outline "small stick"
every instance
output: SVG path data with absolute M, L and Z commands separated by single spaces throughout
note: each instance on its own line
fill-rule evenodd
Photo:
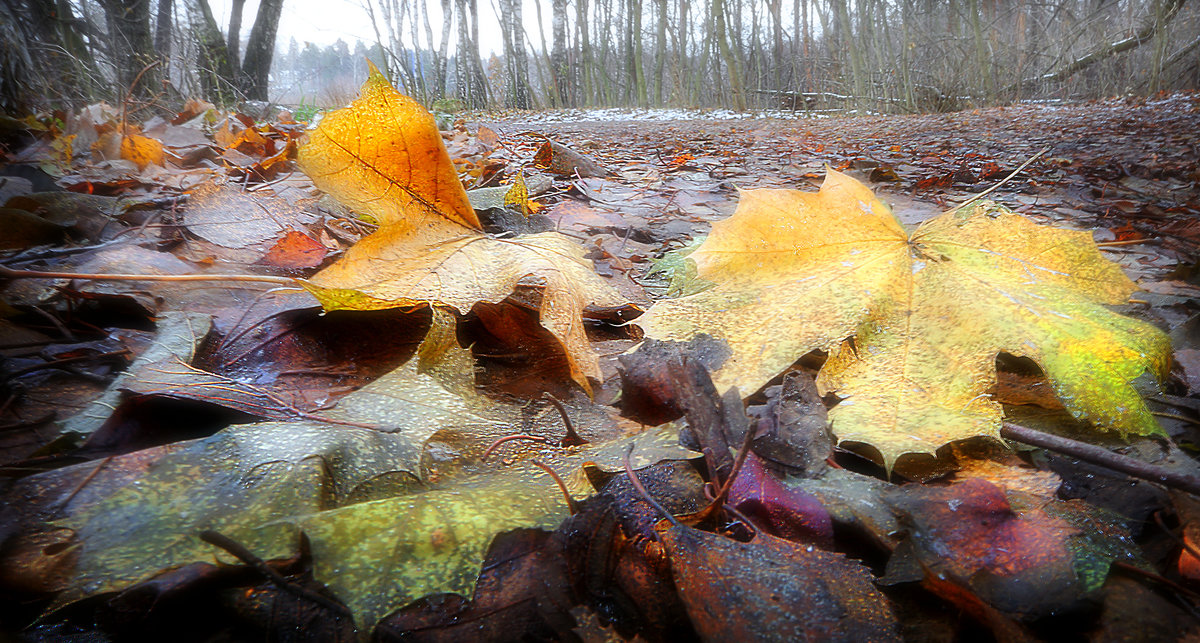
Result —
M 1145 570 L 1125 562 L 1121 561 L 1113 561 L 1111 564 L 1113 567 L 1162 584 L 1174 590 L 1180 594 L 1192 598 L 1193 600 L 1200 599 L 1200 593 L 1183 586 L 1159 574 Z
M 751 445 L 756 433 L 754 426 L 748 426 L 746 430 L 746 436 L 736 458 L 732 468 L 728 476 L 717 495 L 712 502 L 712 506 L 719 507 L 723 505 L 730 491 L 732 484 L 739 473 L 751 449 Z
M 350 617 L 351 613 L 347 607 L 305 587 L 294 584 L 264 562 L 239 543 L 224 535 L 212 530 L 206 530 L 199 533 L 199 538 L 203 541 L 219 548 L 233 556 L 243 563 L 258 572 L 280 589 L 295 596 L 312 601 L 342 616 Z
M 630 457 L 634 447 L 634 443 L 630 443 L 623 457 L 624 471 L 637 491 L 642 495 L 644 500 L 652 507 L 662 514 L 674 527 L 682 527 L 682 524 L 668 511 L 651 496 L 642 484 L 631 466 Z
M 1116 453 L 1102 447 L 1045 433 L 1006 421 L 1000 431 L 1002 437 L 1062 454 L 1121 473 L 1200 496 L 1200 477 L 1170 470 L 1127 456 Z
M 1101 242 L 1096 242 L 1095 245 L 1099 247 L 1109 247 L 1144 244 L 1161 244 L 1161 239 L 1128 239 L 1130 240 Z
M 11 371 L 5 375 L 3 379 L 12 379 L 29 373 L 75 363 L 128 355 L 132 352 L 127 348 L 115 351 L 93 355 L 79 355 L 56 359 L 37 364 L 35 364 Z
M 1194 546 L 1184 537 L 1177 535 L 1165 525 L 1160 511 L 1154 512 L 1153 517 L 1156 524 L 1162 531 L 1196 559 L 1200 560 L 1200 551 Z
M 21 270 L 0 266 L 0 277 L 17 278 L 51 278 L 126 281 L 228 281 L 259 282 L 283 284 L 299 288 L 297 281 L 292 278 L 264 275 L 232 274 L 172 275 L 123 274 L 75 273 Z
M 1023 163 L 1010 174 L 991 187 L 976 195 L 959 205 L 954 207 L 949 211 L 955 211 L 963 208 L 981 199 L 985 196 L 996 190 L 1003 185 L 1008 182 L 1038 158 L 1050 150 L 1049 146 L 1035 154 Z
M 64 499 L 59 502 L 57 508 L 61 510 L 65 509 L 83 488 L 85 488 L 98 474 L 115 456 L 108 456 L 101 460 L 74 488 Z

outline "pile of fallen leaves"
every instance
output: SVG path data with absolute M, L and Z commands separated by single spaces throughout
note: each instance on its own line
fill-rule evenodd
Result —
M 742 191 L 732 217 L 706 227 L 727 201 L 731 163 L 696 149 L 665 150 L 649 173 L 643 160 L 620 167 L 599 147 L 482 126 L 439 132 L 434 118 L 373 70 L 358 101 L 308 127 L 283 112 L 267 123 L 195 101 L 177 116 L 136 124 L 108 106 L 5 123 L 0 202 L 5 231 L 0 279 L 2 510 L 0 517 L 0 619 L 28 637 L 396 639 L 899 640 L 980 636 L 1016 640 L 1088 633 L 1097 640 L 1158 639 L 1199 632 L 1198 469 L 1190 453 L 1200 415 L 1196 314 L 1200 299 L 1185 266 L 1148 294 L 1097 248 L 1092 232 L 1044 227 L 995 202 L 966 198 L 940 215 L 907 222 L 853 176 L 828 168 L 819 191 L 768 189 Z M 664 207 L 641 232 L 620 206 L 633 192 Z M 973 177 L 992 181 L 1007 174 L 981 164 Z

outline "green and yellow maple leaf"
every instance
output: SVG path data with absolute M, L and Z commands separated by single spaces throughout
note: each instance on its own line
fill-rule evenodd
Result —
M 347 108 L 328 114 L 298 152 L 298 162 L 317 186 L 351 208 L 376 220 L 381 228 L 352 247 L 342 259 L 303 284 L 327 309 L 374 309 L 430 304 L 467 312 L 478 302 L 496 303 L 508 297 L 522 280 L 545 285 L 539 322 L 563 344 L 573 379 L 590 392 L 588 377 L 600 378 L 599 364 L 589 345 L 582 320 L 583 309 L 592 303 L 603 308 L 622 307 L 628 302 L 596 275 L 581 246 L 562 234 L 549 232 L 502 240 L 484 234 L 443 144 L 433 116 L 413 100 L 400 93 L 373 66 L 359 98 Z
M 753 392 L 810 350 L 823 349 L 831 353 L 817 380 L 822 392 L 836 392 L 843 400 L 829 415 L 838 440 L 870 443 L 880 451 L 887 467 L 905 453 L 931 453 L 948 442 L 978 435 L 999 437 L 1003 411 L 988 393 L 995 382 L 995 358 L 1001 351 L 1035 360 L 1046 373 L 1060 399 L 1075 416 L 1122 434 L 1150 435 L 1162 432 L 1131 382 L 1147 371 L 1161 378 L 1169 367 L 1170 349 L 1166 336 L 1152 325 L 1115 314 L 1104 306 L 1125 303 L 1136 287 L 1115 264 L 1103 259 L 1088 233 L 1040 226 L 999 206 L 985 202 L 929 220 L 909 234 L 869 189 L 846 175 L 830 170 L 820 191 L 745 190 L 732 218 L 715 224 L 708 240 L 691 255 L 700 277 L 716 286 L 686 297 L 658 302 L 640 322 L 650 338 L 686 340 L 704 332 L 727 341 L 734 354 L 713 376 L 718 388 Z

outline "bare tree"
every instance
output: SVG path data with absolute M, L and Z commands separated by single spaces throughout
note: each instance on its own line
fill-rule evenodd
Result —
M 282 11 L 284 0 L 260 0 L 259 9 L 247 45 L 245 57 L 241 68 L 243 77 L 242 87 L 247 98 L 254 100 L 268 100 L 269 74 L 275 47 L 275 41 L 279 18 Z
M 227 53 L 230 61 L 235 67 L 239 64 L 240 48 L 240 36 L 242 17 L 244 8 L 245 0 L 232 0 L 230 7 L 230 17 L 226 43 Z

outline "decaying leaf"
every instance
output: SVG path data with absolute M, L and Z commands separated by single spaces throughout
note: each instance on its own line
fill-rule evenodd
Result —
M 1113 314 L 1104 305 L 1124 303 L 1136 288 L 1117 265 L 1102 259 L 1088 233 L 1041 227 L 997 205 L 983 203 L 929 220 L 909 234 L 869 189 L 844 174 L 830 170 L 820 191 L 745 190 L 732 218 L 715 224 L 708 240 L 692 254 L 700 277 L 718 285 L 704 292 L 655 304 L 642 323 L 650 338 L 686 340 L 704 332 L 727 341 L 734 354 L 713 376 L 719 388 L 753 392 L 807 352 L 821 348 L 831 354 L 817 381 L 821 390 L 845 398 L 829 415 L 838 440 L 870 443 L 880 451 L 887 467 L 904 453 L 931 453 L 947 442 L 977 435 L 998 436 L 1002 409 L 987 395 L 995 380 L 995 357 L 1001 351 L 1034 359 L 1047 374 L 1061 400 L 1074 415 L 1123 434 L 1151 435 L 1162 432 L 1131 382 L 1147 371 L 1161 378 L 1168 368 L 1170 349 L 1165 335 L 1149 324 Z
M 310 141 L 300 149 L 298 161 L 315 183 L 347 205 L 373 217 L 382 227 L 350 249 L 343 259 L 314 276 L 308 287 L 326 309 L 376 309 L 432 303 L 467 313 L 476 302 L 498 302 L 508 297 L 522 280 L 545 285 L 540 321 L 564 345 L 574 380 L 589 391 L 588 377 L 599 378 L 599 366 L 583 330 L 582 311 L 586 306 L 619 307 L 627 302 L 594 273 L 580 246 L 565 236 L 551 232 L 502 240 L 484 235 L 437 130 L 433 117 L 415 102 L 396 91 L 374 67 L 360 97 L 349 108 L 332 113 L 323 120 Z
M 124 395 L 124 391 L 131 382 L 145 377 L 156 367 L 170 360 L 175 360 L 181 363 L 190 362 L 195 353 L 196 348 L 210 330 L 212 322 L 209 315 L 201 313 L 187 313 L 168 311 L 159 316 L 158 333 L 153 344 L 113 381 L 102 396 L 62 423 L 62 432 L 73 437 L 87 436 L 99 429 L 110 417 Z
M 919 577 L 951 582 L 967 589 L 993 607 L 1013 616 L 1035 617 L 1069 608 L 1103 585 L 1113 560 L 1141 565 L 1139 552 L 1122 524 L 1113 515 L 1082 507 L 1077 503 L 1041 499 L 1018 492 L 1006 493 L 995 485 L 980 479 L 969 479 L 949 487 L 930 487 L 912 484 L 888 492 L 884 497 L 908 528 L 909 538 L 897 549 L 889 563 L 888 577 L 897 577 L 897 571 L 909 566 Z
M 513 471 L 477 477 L 446 488 L 362 503 L 296 519 L 312 545 L 315 577 L 328 585 L 353 611 L 357 625 L 368 630 L 389 612 L 429 593 L 456 593 L 470 598 L 488 547 L 496 534 L 518 528 L 554 528 L 568 513 L 562 496 L 551 477 L 530 464 Z
M 702 641 L 792 640 L 797 641 L 900 641 L 897 623 L 886 598 L 874 587 L 872 574 L 862 565 L 841 555 L 766 535 L 759 535 L 753 542 L 745 543 L 681 525 L 664 530 L 662 536 L 681 597 Z

